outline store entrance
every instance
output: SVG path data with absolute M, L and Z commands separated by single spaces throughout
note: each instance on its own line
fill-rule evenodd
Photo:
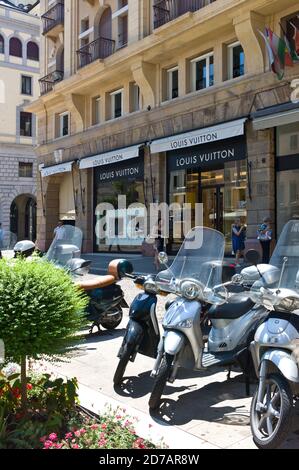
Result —
M 208 187 L 202 189 L 203 217 L 203 225 L 206 227 L 212 228 L 219 231 L 223 234 L 224 224 L 223 225 L 224 217 L 224 186 L 215 186 L 213 187 Z

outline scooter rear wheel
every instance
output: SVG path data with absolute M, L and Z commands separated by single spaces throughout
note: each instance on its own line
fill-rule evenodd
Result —
M 123 353 L 120 359 L 116 370 L 114 376 L 113 381 L 115 386 L 119 386 L 122 381 L 127 365 L 134 350 L 134 345 L 125 344 L 124 348 Z
M 162 359 L 160 367 L 157 376 L 156 376 L 154 385 L 149 401 L 149 407 L 151 410 L 155 410 L 160 407 L 161 399 L 162 395 L 168 379 L 169 379 L 171 372 L 174 356 L 169 354 L 165 353 Z

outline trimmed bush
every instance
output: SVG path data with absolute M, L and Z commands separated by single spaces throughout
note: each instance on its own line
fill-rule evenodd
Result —
M 22 379 L 22 393 L 23 405 L 26 406 L 26 358 L 39 359 L 45 357 L 57 358 L 73 350 L 80 339 L 78 331 L 86 325 L 84 311 L 87 305 L 87 298 L 74 284 L 70 276 L 63 270 L 46 261 L 38 259 L 26 260 L 20 258 L 16 260 L 0 260 L 0 337 L 4 341 L 6 359 L 20 363 Z

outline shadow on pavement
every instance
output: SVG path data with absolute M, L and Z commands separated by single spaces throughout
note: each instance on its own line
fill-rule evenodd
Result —
M 128 396 L 132 398 L 139 398 L 144 396 L 151 392 L 153 385 L 153 380 L 150 376 L 151 370 L 139 374 L 138 376 L 125 376 L 121 385 L 119 386 L 115 386 L 114 389 L 117 394 L 125 397 Z M 189 386 L 174 387 L 172 386 L 166 386 L 164 393 L 168 395 L 175 393 L 184 391 L 190 388 Z
M 245 387 L 240 386 L 239 376 L 224 382 L 212 382 L 199 389 L 180 395 L 176 401 L 172 400 L 164 400 L 162 397 L 160 408 L 156 411 L 151 412 L 152 418 L 163 424 L 172 425 L 181 425 L 189 423 L 191 421 L 201 420 L 226 424 L 239 425 L 249 425 L 249 411 L 242 406 L 227 406 L 221 407 L 215 406 L 224 401 L 238 399 L 246 398 Z

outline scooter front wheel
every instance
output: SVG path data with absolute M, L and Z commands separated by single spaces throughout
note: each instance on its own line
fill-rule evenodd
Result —
M 258 448 L 263 449 L 275 449 L 283 443 L 290 431 L 292 421 L 293 401 L 293 396 L 288 381 L 278 373 L 268 375 L 266 381 L 266 385 L 264 395 L 262 400 L 263 408 L 260 412 L 257 408 L 258 389 L 256 392 L 251 403 L 250 420 L 253 439 Z
M 152 410 L 159 408 L 161 402 L 161 398 L 168 379 L 169 379 L 171 373 L 174 356 L 169 354 L 165 353 L 161 361 L 161 364 L 155 380 L 154 386 L 149 400 L 149 408 Z
M 123 316 L 123 313 L 121 308 L 114 313 L 112 314 L 107 314 L 103 316 L 100 320 L 100 324 L 106 329 L 108 330 L 112 330 L 118 327 L 122 320 Z
M 115 386 L 119 386 L 122 381 L 127 365 L 134 350 L 134 346 L 131 344 L 125 344 L 122 355 L 120 359 L 116 370 L 114 376 L 113 381 Z

